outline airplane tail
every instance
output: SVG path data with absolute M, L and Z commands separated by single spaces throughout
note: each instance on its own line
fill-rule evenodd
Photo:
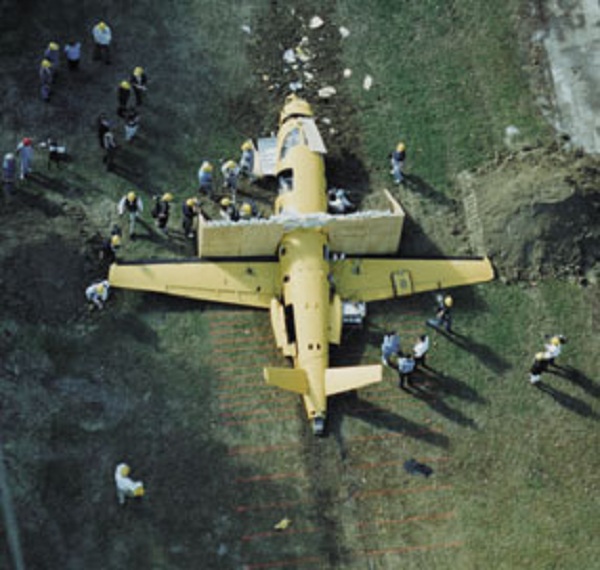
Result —
M 264 377 L 267 384 L 279 387 L 285 390 L 294 392 L 303 395 L 308 394 L 308 381 L 306 372 L 302 369 L 276 368 L 272 367 L 264 368 Z
M 325 391 L 327 396 L 358 389 L 382 381 L 382 365 L 366 365 L 363 366 L 327 368 L 325 372 Z M 285 390 L 304 395 L 308 394 L 308 380 L 306 372 L 301 369 L 275 368 L 270 367 L 264 369 L 264 377 L 267 384 L 276 386 Z
M 380 382 L 382 379 L 382 365 L 366 365 L 360 366 L 328 368 L 325 374 L 325 387 L 327 396 L 362 388 L 368 385 Z

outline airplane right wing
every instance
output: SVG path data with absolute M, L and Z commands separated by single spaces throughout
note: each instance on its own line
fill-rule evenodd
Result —
M 128 289 L 143 290 L 196 299 L 269 309 L 272 298 L 279 295 L 279 266 L 277 262 L 234 261 L 208 262 L 200 260 L 188 261 L 158 261 L 111 264 L 108 278 L 111 286 Z
M 494 278 L 493 268 L 488 258 L 474 259 L 391 259 L 347 258 L 332 263 L 332 275 L 336 292 L 343 300 L 368 302 L 377 301 L 424 292 L 489 281 Z

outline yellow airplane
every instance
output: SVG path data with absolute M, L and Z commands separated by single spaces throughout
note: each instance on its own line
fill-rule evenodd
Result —
M 382 365 L 329 368 L 329 344 L 340 344 L 344 321 L 360 321 L 366 313 L 365 303 L 493 280 L 493 269 L 488 259 L 463 259 L 421 260 L 390 257 L 398 252 L 405 212 L 389 192 L 384 191 L 388 210 L 360 212 L 344 215 L 327 214 L 327 191 L 323 155 L 326 151 L 310 105 L 293 94 L 287 98 L 280 116 L 273 165 L 261 167 L 260 153 L 256 152 L 255 171 L 270 171 L 278 180 L 278 193 L 272 218 L 233 222 L 207 220 L 200 214 L 198 220 L 198 259 L 177 261 L 121 262 L 111 266 L 108 279 L 113 287 L 157 292 L 196 299 L 269 309 L 276 344 L 283 354 L 293 360 L 293 368 L 264 368 L 264 376 L 267 383 L 302 395 L 309 420 L 313 422 L 313 433 L 323 434 L 327 410 L 327 397 L 382 381 Z

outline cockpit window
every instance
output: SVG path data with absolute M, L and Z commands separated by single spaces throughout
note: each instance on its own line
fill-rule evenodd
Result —
M 300 144 L 306 145 L 307 143 L 300 128 L 294 128 L 287 134 L 282 145 L 281 154 L 281 159 L 284 159 L 289 150 L 294 147 Z

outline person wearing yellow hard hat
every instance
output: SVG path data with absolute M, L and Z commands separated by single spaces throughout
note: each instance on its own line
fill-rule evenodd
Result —
M 48 45 L 44 52 L 44 58 L 50 61 L 55 74 L 57 73 L 59 65 L 60 52 L 59 51 L 60 47 L 57 42 L 51 41 Z
M 449 295 L 440 294 L 435 296 L 436 302 L 436 315 L 434 319 L 428 319 L 427 324 L 435 328 L 442 327 L 449 333 L 452 333 L 452 315 L 451 311 L 453 304 L 453 298 Z
M 243 202 L 239 209 L 239 211 L 240 219 L 247 220 L 253 217 L 253 209 L 252 205 L 248 202 Z
M 399 142 L 394 150 L 391 154 L 391 173 L 393 177 L 396 184 L 401 184 L 404 180 L 404 165 L 406 157 L 406 146 L 404 142 Z
M 203 161 L 198 171 L 199 187 L 199 192 L 204 193 L 210 198 L 212 198 L 213 190 L 213 167 L 211 163 L 207 161 Z
M 235 198 L 235 194 L 237 190 L 237 186 L 239 173 L 240 170 L 238 164 L 233 160 L 228 160 L 223 163 L 221 167 L 221 172 L 223 179 L 223 188 L 230 190 Z
M 138 66 L 133 69 L 130 79 L 130 81 L 135 97 L 137 106 L 142 106 L 142 97 L 143 93 L 147 90 L 147 76 L 144 69 Z
M 220 215 L 223 219 L 234 222 L 239 220 L 239 212 L 235 202 L 232 198 L 226 196 L 221 199 L 219 203 L 220 207 Z
M 124 80 L 119 83 L 117 92 L 118 106 L 117 110 L 117 114 L 121 117 L 125 117 L 128 110 L 127 106 L 131 95 L 131 85 L 128 80 Z
M 103 21 L 99 21 L 93 28 L 92 32 L 94 43 L 94 60 L 101 60 L 105 62 L 105 64 L 110 64 L 110 45 L 112 41 L 112 33 L 110 27 Z
M 193 229 L 195 220 L 198 213 L 198 198 L 187 198 L 182 205 L 182 225 L 185 236 L 190 239 L 194 237 Z
M 174 198 L 172 193 L 167 192 L 160 196 L 155 196 L 154 199 L 155 204 L 151 213 L 152 217 L 155 218 L 157 227 L 166 235 L 168 235 L 168 230 L 167 226 L 170 213 L 170 202 L 172 202 Z
M 40 62 L 39 72 L 39 76 L 41 84 L 40 93 L 42 100 L 49 102 L 51 94 L 51 86 L 54 80 L 54 71 L 52 63 L 49 59 L 45 58 Z
M 123 215 L 127 213 L 129 217 L 129 235 L 131 239 L 135 239 L 135 227 L 137 218 L 143 213 L 143 204 L 142 199 L 133 191 L 131 191 L 122 197 L 118 205 L 118 211 L 119 215 Z
M 142 481 L 135 481 L 129 477 L 131 470 L 128 464 L 124 463 L 121 463 L 116 466 L 114 476 L 118 501 L 120 505 L 125 504 L 127 498 L 132 498 L 143 497 L 145 493 L 145 489 Z
M 240 175 L 249 178 L 251 181 L 254 180 L 254 176 L 253 172 L 254 168 L 254 147 L 252 141 L 248 138 L 241 146 L 241 151 L 242 151 L 239 163 L 239 171 Z
M 121 237 L 118 233 L 113 233 L 108 238 L 104 240 L 100 254 L 100 259 L 107 263 L 109 265 L 116 260 L 116 254 L 119 249 L 121 245 Z
M 109 296 L 110 285 L 108 281 L 104 279 L 104 281 L 94 283 L 87 288 L 85 292 L 85 296 L 89 303 L 90 309 L 96 308 L 102 310 Z
M 549 341 L 545 343 L 545 355 L 548 360 L 548 364 L 555 365 L 555 359 L 559 357 L 562 351 L 562 345 L 566 343 L 567 340 L 565 336 L 561 334 L 557 334 L 555 335 L 550 335 L 545 338 Z

